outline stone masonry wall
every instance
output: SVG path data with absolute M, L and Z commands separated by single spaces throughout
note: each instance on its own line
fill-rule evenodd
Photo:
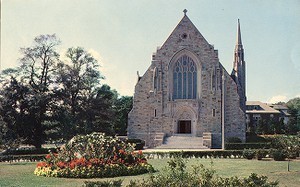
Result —
M 241 139 L 243 141 L 245 141 L 246 137 L 245 138 L 246 132 L 246 123 L 245 114 L 240 107 L 239 102 L 239 96 L 237 90 L 237 86 L 231 77 L 226 73 L 226 81 L 225 85 L 226 89 L 225 102 L 225 139 L 231 137 L 237 137 Z

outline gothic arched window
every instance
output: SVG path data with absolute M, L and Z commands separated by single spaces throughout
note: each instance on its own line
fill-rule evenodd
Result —
M 159 91 L 160 89 L 160 78 L 159 73 L 157 68 L 155 66 L 153 73 L 153 87 L 154 91 Z
M 196 99 L 197 91 L 197 68 L 195 63 L 191 58 L 186 55 L 183 55 L 176 61 L 173 67 L 173 99 Z

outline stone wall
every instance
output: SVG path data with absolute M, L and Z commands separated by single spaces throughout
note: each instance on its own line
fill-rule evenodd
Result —
M 241 108 L 240 109 L 239 100 L 239 96 L 237 90 L 237 86 L 231 77 L 226 72 L 225 75 L 225 80 L 226 78 L 225 85 L 225 135 L 225 139 L 231 137 L 237 137 L 241 139 L 243 141 L 245 141 L 246 137 L 245 138 L 246 132 L 246 119 L 245 114 Z

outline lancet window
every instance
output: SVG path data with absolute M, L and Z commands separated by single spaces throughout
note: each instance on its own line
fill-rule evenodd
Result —
M 183 55 L 176 61 L 174 66 L 173 67 L 173 99 L 196 99 L 197 91 L 197 68 L 195 62 L 189 56 L 185 55 Z

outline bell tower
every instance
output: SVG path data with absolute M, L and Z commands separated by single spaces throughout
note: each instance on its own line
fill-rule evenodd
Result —
M 231 76 L 236 83 L 238 88 L 238 94 L 240 98 L 240 107 L 244 112 L 246 109 L 246 73 L 244 57 L 244 51 L 241 38 L 240 22 L 238 18 L 237 37 L 237 39 L 234 52 L 234 56 L 233 69 L 231 75 Z

